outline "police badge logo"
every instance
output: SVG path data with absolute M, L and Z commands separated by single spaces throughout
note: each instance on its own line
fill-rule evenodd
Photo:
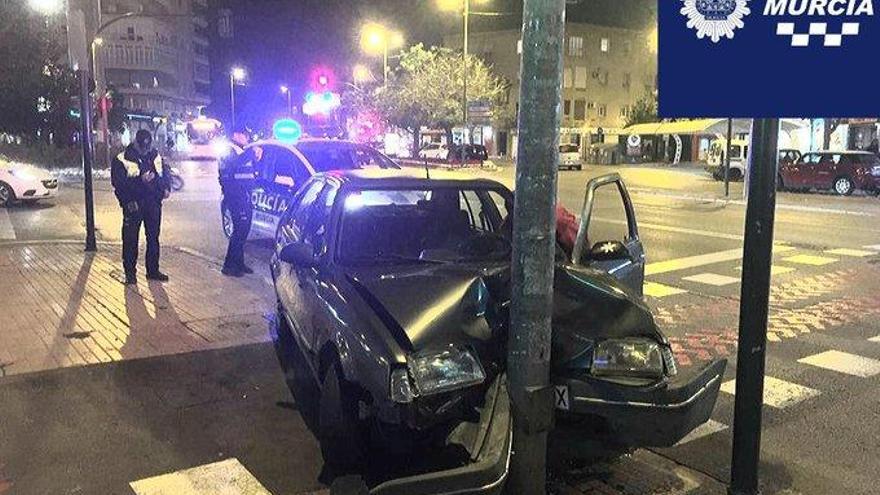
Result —
M 687 27 L 696 30 L 698 39 L 710 38 L 713 43 L 718 43 L 723 38 L 734 38 L 734 30 L 744 27 L 743 18 L 752 12 L 747 4 L 751 0 L 680 0 L 685 4 L 680 13 L 688 18 Z

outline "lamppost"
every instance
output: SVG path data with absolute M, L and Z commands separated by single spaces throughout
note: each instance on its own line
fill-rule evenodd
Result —
M 365 65 L 361 64 L 356 64 L 352 70 L 352 75 L 354 83 L 360 84 L 370 82 L 373 78 L 373 77 L 369 69 Z
M 383 81 L 387 84 L 388 70 L 389 49 L 398 48 L 404 44 L 403 36 L 400 32 L 391 30 L 381 24 L 375 23 L 369 23 L 364 25 L 361 31 L 361 47 L 364 52 L 370 55 L 375 55 L 382 54 L 383 58 Z
M 245 79 L 247 74 L 244 68 L 240 67 L 233 67 L 230 71 L 230 90 L 231 112 L 231 117 L 232 129 L 234 130 L 236 126 L 235 94 L 235 87 L 236 83 L 241 83 Z
M 463 51 L 462 49 L 463 77 L 462 112 L 464 126 L 462 140 L 462 163 L 464 162 L 465 154 L 465 139 L 468 132 L 468 64 L 469 40 L 469 19 L 472 14 L 471 9 L 471 0 L 438 0 L 438 6 L 440 10 L 451 12 L 461 12 L 463 19 Z M 488 0 L 473 0 L 477 2 L 485 2 Z
M 292 106 L 292 98 L 290 88 L 286 85 L 281 85 L 280 88 L 281 93 L 287 95 L 288 109 L 288 115 L 291 116 L 293 115 Z

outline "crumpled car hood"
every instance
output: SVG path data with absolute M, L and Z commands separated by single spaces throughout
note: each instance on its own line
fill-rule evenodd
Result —
M 504 339 L 496 345 L 505 346 L 509 324 L 510 274 L 509 266 L 478 267 L 457 265 L 428 265 L 415 267 L 365 268 L 347 272 L 349 281 L 406 350 L 414 351 L 451 344 L 488 342 L 493 338 Z M 640 298 L 611 276 L 601 271 L 586 268 L 556 265 L 553 319 L 552 360 L 555 366 L 568 362 L 593 346 L 596 339 L 616 337 L 646 336 L 665 341 L 655 324 L 649 309 Z

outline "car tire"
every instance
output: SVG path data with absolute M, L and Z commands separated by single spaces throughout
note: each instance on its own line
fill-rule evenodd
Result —
M 578 165 L 577 167 L 576 165 L 576 170 L 581 171 L 583 170 L 583 166 L 582 165 Z
M 729 172 L 729 179 L 731 182 L 735 182 L 743 180 L 743 176 L 741 171 L 739 169 L 731 168 Z M 723 175 L 722 178 L 723 180 Z
M 359 407 L 359 394 L 356 388 L 344 380 L 339 364 L 335 361 L 328 369 L 322 382 L 320 402 L 319 429 L 319 439 L 325 463 L 332 467 L 336 474 L 350 474 L 362 471 L 366 459 L 365 434 L 358 417 Z
M 779 174 L 777 178 L 777 191 L 785 191 L 787 190 L 785 185 L 784 180 L 781 174 Z
M 836 178 L 832 186 L 835 193 L 842 196 L 848 196 L 852 194 L 855 188 L 853 181 L 849 177 L 845 176 L 841 176 Z
M 15 199 L 15 194 L 12 188 L 7 184 L 3 182 L 0 182 L 0 207 L 5 207 L 12 203 Z
M 277 339 L 274 343 L 277 357 L 281 366 L 286 384 L 294 399 L 296 407 L 309 429 L 317 433 L 319 426 L 320 389 L 312 374 L 311 370 L 303 357 L 303 353 L 295 339 L 284 315 L 279 310 L 276 314 L 277 328 Z
M 225 206 L 221 208 L 221 223 L 222 229 L 224 234 L 227 239 L 231 238 L 233 231 L 233 221 L 231 211 Z

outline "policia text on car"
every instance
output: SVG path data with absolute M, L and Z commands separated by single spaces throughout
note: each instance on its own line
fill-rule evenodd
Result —
M 115 193 L 123 212 L 122 243 L 124 273 L 126 285 L 136 284 L 138 247 L 141 223 L 144 227 L 147 241 L 146 254 L 147 279 L 166 282 L 169 278 L 159 270 L 160 247 L 159 242 L 163 200 L 168 198 L 170 191 L 170 183 L 160 155 L 152 146 L 152 136 L 147 130 L 138 130 L 135 141 L 113 159 L 111 171 L 111 178 Z

